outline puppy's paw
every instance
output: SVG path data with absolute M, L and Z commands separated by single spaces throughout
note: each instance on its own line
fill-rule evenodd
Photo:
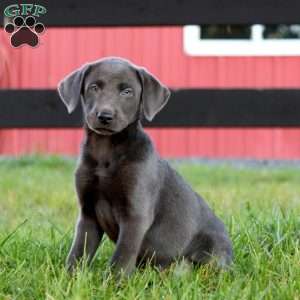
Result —
M 173 274 L 174 274 L 174 276 L 179 278 L 183 277 L 187 275 L 192 271 L 192 267 L 191 262 L 190 264 L 187 260 L 183 260 L 176 263 Z
M 71 264 L 67 262 L 65 265 L 65 269 L 69 275 L 73 276 L 76 272 L 77 266 L 76 264 Z
M 220 271 L 229 271 L 232 265 L 232 258 L 229 256 L 225 254 L 223 255 L 212 255 L 210 261 L 209 260 L 209 265 L 214 269 Z

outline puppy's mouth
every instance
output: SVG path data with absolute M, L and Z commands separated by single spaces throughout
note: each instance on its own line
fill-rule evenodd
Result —
M 115 133 L 115 131 L 110 129 L 104 128 L 94 128 L 95 131 L 100 133 L 101 134 L 111 134 Z
M 116 131 L 108 128 L 102 127 L 97 127 L 91 126 L 91 125 L 87 119 L 86 122 L 90 130 L 91 130 L 98 134 L 103 135 L 111 135 L 115 133 L 116 133 Z
M 96 128 L 92 127 L 89 126 L 91 130 L 98 134 L 103 135 L 111 135 L 115 133 L 117 132 L 113 130 L 107 128 L 97 127 Z

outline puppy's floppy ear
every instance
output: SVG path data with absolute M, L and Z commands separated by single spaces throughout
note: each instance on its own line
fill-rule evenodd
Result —
M 156 78 L 144 68 L 139 68 L 138 70 L 142 84 L 142 97 L 143 111 L 145 116 L 148 121 L 151 121 L 154 117 L 166 104 L 170 96 L 170 90 L 164 85 Z
M 80 101 L 81 97 L 81 93 L 83 81 L 86 72 L 89 67 L 88 63 L 80 68 L 74 71 L 68 75 L 62 80 L 59 82 L 58 87 L 58 92 L 60 96 L 61 99 L 67 108 L 69 115 L 73 112 Z

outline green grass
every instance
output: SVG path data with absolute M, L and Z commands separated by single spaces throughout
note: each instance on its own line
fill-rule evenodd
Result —
M 126 299 L 295 299 L 300 300 L 300 170 L 295 168 L 275 168 L 271 169 L 257 168 L 235 168 L 227 166 L 215 166 L 184 164 L 176 164 L 177 169 L 208 202 L 225 222 L 233 241 L 235 255 L 234 264 L 229 272 L 219 272 L 208 266 L 195 269 L 189 272 L 180 272 L 180 266 L 173 265 L 169 270 L 161 273 L 150 267 L 136 272 L 131 278 L 118 285 L 109 273 L 108 262 L 114 247 L 108 239 L 104 240 L 91 267 L 80 270 L 72 278 L 64 271 L 64 261 L 70 246 L 77 209 L 73 183 L 74 161 L 55 157 L 27 157 L 16 160 L 10 159 L 0 161 L 0 299 Z

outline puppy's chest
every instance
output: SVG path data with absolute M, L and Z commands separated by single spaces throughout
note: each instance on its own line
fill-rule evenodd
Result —
M 99 158 L 98 161 L 97 166 L 95 169 L 95 174 L 99 181 L 103 180 L 107 181 L 112 180 L 112 177 L 117 174 L 118 166 L 117 168 L 118 163 L 114 161 L 112 157 L 108 156 Z
M 124 180 L 123 175 L 124 161 L 123 157 L 114 153 L 110 153 L 108 154 L 99 156 L 97 160 L 97 165 L 94 171 L 94 176 L 96 177 L 97 187 L 100 194 L 104 194 L 106 198 L 113 200 L 117 198 L 115 197 L 120 197 L 123 192 L 122 190 L 124 187 Z
M 119 229 L 119 225 L 120 207 L 122 207 L 126 201 L 126 187 L 124 190 L 124 185 L 122 177 L 122 160 L 120 157 L 116 157 L 112 155 L 104 155 L 98 158 L 98 164 L 94 172 L 95 172 L 97 187 L 98 194 L 96 203 L 95 208 L 98 221 L 100 225 L 106 233 L 110 238 L 112 240 L 116 242 L 118 235 Z
M 108 181 L 109 180 L 116 175 L 118 170 L 120 169 L 120 165 L 122 164 L 122 156 L 118 153 L 118 149 L 117 149 L 106 143 L 102 143 L 104 144 L 97 145 L 93 145 L 91 154 L 93 159 L 97 162 L 96 164 L 95 171 L 95 175 L 100 179 Z
M 92 144 L 90 154 L 94 162 L 95 162 L 92 170 L 95 180 L 93 180 L 96 189 L 99 195 L 99 198 L 104 198 L 108 201 L 113 205 L 125 198 L 127 193 L 127 185 L 128 180 L 127 176 L 130 165 L 126 156 L 126 148 L 119 146 L 114 145 L 105 141 L 98 143 L 96 142 Z

